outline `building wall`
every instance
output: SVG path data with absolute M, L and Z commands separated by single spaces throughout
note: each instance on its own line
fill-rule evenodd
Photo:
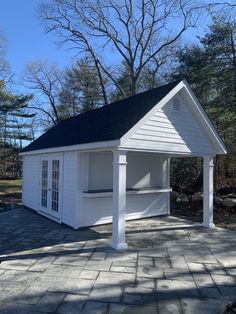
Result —
M 127 220 L 140 218 L 145 217 L 153 216 L 162 215 L 168 214 L 168 203 L 169 193 L 165 193 L 151 194 L 131 195 L 127 195 L 127 203 L 126 218 Z M 97 224 L 110 223 L 112 222 L 112 196 L 107 197 L 91 198 L 84 198 L 80 200 L 79 207 L 79 212 L 78 223 L 77 227 L 81 227 L 86 226 Z
M 62 197 L 62 222 L 71 226 L 75 228 L 76 217 L 78 209 L 77 197 L 78 175 L 78 152 L 65 152 L 64 155 L 63 162 Z
M 63 161 L 61 169 L 62 173 L 61 222 L 75 228 L 97 224 L 112 222 L 112 195 L 107 197 L 87 198 L 83 193 L 89 189 L 112 189 L 112 153 L 89 153 L 65 152 L 63 155 Z M 130 153 L 127 157 L 128 164 L 127 169 L 127 187 L 132 187 L 136 188 L 161 186 L 163 181 L 162 173 L 164 157 L 148 154 L 150 155 L 134 154 Z M 41 156 L 57 158 L 57 154 L 49 154 L 45 155 L 24 156 L 23 177 L 23 204 L 38 211 L 41 210 L 40 201 L 41 203 Z M 166 214 L 168 213 L 168 206 L 169 192 L 164 193 L 159 193 L 136 195 L 127 195 L 127 219 L 131 219 Z
M 149 150 L 156 150 L 162 152 L 166 152 L 196 154 L 213 154 L 213 146 L 212 146 L 194 114 L 190 109 L 188 103 L 182 98 L 180 94 L 178 94 L 160 109 L 133 134 L 122 147 L 132 147 Z
M 86 167 L 86 171 L 90 172 L 89 173 L 89 180 L 88 187 L 85 188 L 86 191 L 88 188 L 92 190 L 103 189 L 111 189 L 112 187 L 112 171 L 113 173 L 112 166 L 112 161 L 113 157 L 111 152 L 100 152 L 96 153 L 89 153 L 87 156 L 89 164 L 89 168 Z
M 40 200 L 40 157 L 39 155 L 35 155 L 33 156 L 24 156 L 23 159 L 22 190 L 22 202 L 24 205 L 36 210 L 39 210 Z
M 112 153 L 81 153 L 79 164 L 79 189 L 78 187 L 79 197 L 78 203 L 79 205 L 78 212 L 77 227 L 112 222 L 112 196 L 89 198 L 85 197 L 83 192 L 88 190 L 105 189 L 112 189 Z M 167 159 L 156 155 L 128 154 L 127 159 L 128 163 L 127 168 L 127 187 L 132 187 L 136 188 L 161 186 L 163 181 L 162 171 L 163 167 L 163 161 Z M 166 214 L 169 212 L 169 192 L 160 193 L 133 195 L 127 195 L 127 219 L 131 219 Z
M 160 176 L 161 168 L 161 157 L 156 155 L 149 154 L 131 153 L 127 153 L 127 188 L 138 188 L 159 186 L 162 185 L 162 176 Z M 88 153 L 89 163 L 89 180 L 88 187 L 90 190 L 105 189 L 112 189 L 113 181 L 113 168 L 112 163 L 113 157 L 112 152 L 99 152 L 95 153 Z
M 41 159 L 54 158 L 52 159 L 62 158 L 61 161 L 60 171 L 62 172 L 61 181 L 60 202 L 60 218 L 61 222 L 65 223 L 73 227 L 76 221 L 76 217 L 78 205 L 77 200 L 77 191 L 78 183 L 77 185 L 78 177 L 77 172 L 78 156 L 78 152 L 66 152 L 63 154 L 60 153 L 56 154 L 50 154 L 26 156 L 23 157 L 23 187 L 22 200 L 23 204 L 45 215 L 48 215 L 49 218 L 53 218 L 53 212 L 45 210 L 41 206 Z
M 134 153 L 128 153 L 127 156 L 127 188 L 139 188 L 150 187 L 161 186 L 162 184 L 161 160 L 161 156 L 157 157 L 157 155 Z

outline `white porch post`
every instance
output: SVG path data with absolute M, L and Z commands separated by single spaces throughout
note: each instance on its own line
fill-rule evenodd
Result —
M 204 156 L 203 161 L 203 226 L 206 227 L 211 228 L 215 226 L 213 222 L 213 168 L 214 170 L 213 157 L 211 156 Z
M 170 158 L 169 158 L 166 156 L 164 156 L 162 164 L 162 188 L 170 188 Z M 170 192 L 168 192 L 167 194 L 166 192 L 167 202 L 167 214 L 170 215 Z
M 162 187 L 169 188 L 170 184 L 170 158 L 165 157 L 162 164 Z
M 112 236 L 112 242 L 111 247 L 117 250 L 124 250 L 128 247 L 126 243 L 125 234 L 125 226 L 126 204 L 126 164 L 127 166 L 126 157 L 126 152 L 115 149 L 113 152 L 113 213 Z

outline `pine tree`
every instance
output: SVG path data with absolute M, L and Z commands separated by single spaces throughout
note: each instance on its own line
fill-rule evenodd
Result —
M 213 25 L 210 26 L 209 31 L 204 37 L 200 39 L 200 45 L 195 45 L 190 47 L 186 47 L 179 55 L 179 64 L 172 78 L 186 78 L 190 84 L 201 103 L 208 113 L 213 123 L 225 142 L 228 149 L 228 155 L 225 157 L 217 157 L 216 168 L 216 173 L 220 176 L 232 177 L 236 175 L 236 160 L 235 156 L 236 152 L 236 36 L 236 24 L 232 22 L 225 22 L 215 19 Z
M 22 141 L 27 141 L 32 140 L 28 131 L 29 123 L 26 121 L 35 116 L 35 114 L 27 112 L 28 101 L 33 97 L 31 96 L 26 96 L 14 95 L 6 90 L 2 81 L 0 89 L 0 176 L 3 177 L 11 176 L 15 176 L 16 172 L 19 172 L 20 166 L 20 160 L 18 157 L 18 153 L 22 148 Z
M 92 63 L 88 58 L 84 58 L 79 60 L 70 68 L 66 70 L 64 77 L 63 87 L 59 95 L 60 106 L 59 110 L 63 118 L 75 115 L 98 107 L 103 105 L 103 99 L 99 79 L 95 68 Z

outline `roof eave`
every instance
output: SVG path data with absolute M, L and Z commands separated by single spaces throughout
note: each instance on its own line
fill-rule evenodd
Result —
M 119 139 L 117 140 L 97 142 L 96 142 L 81 144 L 72 145 L 68 146 L 63 146 L 59 147 L 49 148 L 34 150 L 19 153 L 22 156 L 43 154 L 47 154 L 56 153 L 75 151 L 80 151 L 99 150 L 112 149 L 116 147 L 120 146 L 120 141 Z

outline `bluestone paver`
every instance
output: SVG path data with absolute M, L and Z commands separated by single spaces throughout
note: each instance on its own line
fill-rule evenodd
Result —
M 112 224 L 74 230 L 66 226 L 57 224 L 27 209 L 21 208 L 0 215 L 0 257 L 2 261 L 0 265 L 0 313 L 14 314 L 39 313 L 71 314 L 78 313 L 124 313 L 193 314 L 212 314 L 223 313 L 226 304 L 236 301 L 236 232 L 217 228 L 213 229 L 202 228 L 194 223 L 173 217 L 157 217 L 126 222 L 127 237 L 129 249 L 123 252 L 118 252 L 110 248 Z

